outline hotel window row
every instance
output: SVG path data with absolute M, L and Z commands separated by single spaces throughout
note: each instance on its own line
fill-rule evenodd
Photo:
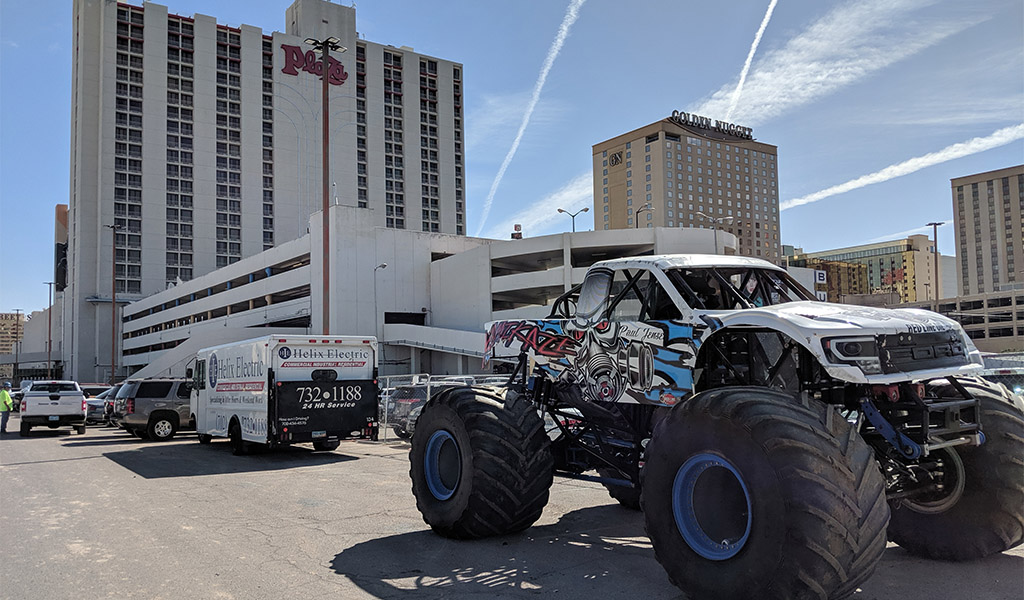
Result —
M 437 71 L 437 61 L 420 58 L 420 132 L 421 166 L 422 218 L 422 231 L 440 232 L 440 202 L 438 149 L 439 151 L 437 99 L 438 90 Z
M 240 35 L 238 31 L 218 24 L 216 39 L 216 247 L 216 266 L 219 268 L 238 261 L 241 257 L 241 103 L 241 80 Z
M 262 198 L 262 223 L 263 249 L 268 250 L 275 245 L 274 228 L 274 145 L 273 125 L 274 113 L 273 66 L 273 45 L 271 36 L 264 36 L 262 43 L 262 170 L 263 177 Z
M 134 294 L 141 293 L 141 268 L 143 191 L 142 185 L 143 109 L 143 56 L 144 16 L 141 8 L 120 5 L 117 10 L 115 117 L 114 185 L 113 189 L 115 234 L 114 239 L 115 287 L 118 292 Z
M 192 22 L 176 16 L 168 16 L 167 104 L 166 195 L 165 279 L 169 283 L 190 280 L 193 276 L 193 213 L 194 157 L 193 118 L 194 90 L 193 63 L 194 31 Z

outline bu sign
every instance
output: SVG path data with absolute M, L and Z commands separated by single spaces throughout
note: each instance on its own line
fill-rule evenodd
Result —
M 281 44 L 284 51 L 285 64 L 281 72 L 291 75 L 297 75 L 299 70 L 305 71 L 321 77 L 323 76 L 323 60 L 318 61 L 316 55 L 313 50 L 303 51 L 301 47 Z M 349 77 L 341 62 L 332 57 L 329 57 L 328 80 L 331 85 L 342 85 Z

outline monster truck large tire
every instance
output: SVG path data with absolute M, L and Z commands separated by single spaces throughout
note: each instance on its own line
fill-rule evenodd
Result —
M 533 405 L 524 398 L 503 398 L 490 390 L 460 386 L 436 395 L 427 402 L 417 422 L 410 453 L 412 487 L 418 507 L 425 521 L 437 533 L 446 537 L 464 539 L 507 534 L 526 529 L 539 518 L 546 503 L 553 477 L 553 461 L 543 423 Z
M 912 554 L 938 559 L 959 561 L 977 559 L 1018 546 L 1024 541 L 1024 401 L 1001 388 L 978 379 L 961 379 L 965 387 L 979 400 L 981 407 L 981 427 L 986 439 L 984 444 L 978 447 L 959 446 L 948 451 L 956 453 L 962 463 L 964 479 L 960 497 L 952 503 L 936 498 L 926 501 L 904 500 L 893 503 L 888 537 Z M 947 381 L 935 380 L 928 387 L 942 397 L 960 396 Z M 957 485 L 947 485 L 947 489 L 955 489 Z
M 648 446 L 642 478 L 642 501 L 647 531 L 657 557 L 673 583 L 695 599 L 762 598 L 781 599 L 846 597 L 870 576 L 885 547 L 889 512 L 884 493 L 884 483 L 871 449 L 845 419 L 832 408 L 812 400 L 804 403 L 787 394 L 761 388 L 740 387 L 715 389 L 700 394 L 671 410 L 668 417 L 659 423 Z

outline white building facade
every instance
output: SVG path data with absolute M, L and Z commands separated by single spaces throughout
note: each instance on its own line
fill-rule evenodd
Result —
M 714 232 L 704 229 L 659 228 L 569 233 L 508 241 L 482 239 L 450 234 L 408 231 L 374 225 L 373 211 L 337 205 L 329 210 L 332 231 L 330 261 L 331 334 L 376 335 L 382 344 L 381 374 L 454 374 L 479 373 L 484 343 L 484 325 L 491 320 L 515 318 L 541 318 L 547 315 L 554 300 L 582 281 L 589 266 L 601 260 L 638 255 L 713 252 Z M 127 374 L 183 376 L 189 360 L 199 348 L 265 335 L 269 331 L 280 333 L 321 332 L 322 298 L 320 214 L 310 217 L 310 234 L 128 305 L 124 310 L 122 360 Z M 718 231 L 719 248 L 735 255 L 736 236 Z
M 65 375 L 80 380 L 109 380 L 112 279 L 120 302 L 138 300 L 165 289 L 171 283 L 190 280 L 308 234 L 309 215 L 322 208 L 322 62 L 303 40 L 336 37 L 348 52 L 333 52 L 328 69 L 331 203 L 370 211 L 372 226 L 459 236 L 465 233 L 462 64 L 415 53 L 412 49 L 369 42 L 358 37 L 354 8 L 317 0 L 296 0 L 286 11 L 286 31 L 267 33 L 254 26 L 229 27 L 206 15 L 179 16 L 152 2 L 139 6 L 101 0 L 75 0 L 68 268 L 63 335 Z

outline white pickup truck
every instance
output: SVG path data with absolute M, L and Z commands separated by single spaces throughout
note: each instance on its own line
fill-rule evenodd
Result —
M 46 426 L 53 429 L 63 426 L 71 426 L 80 434 L 85 434 L 85 422 L 87 405 L 85 397 L 77 382 L 64 380 L 51 380 L 49 381 L 34 381 L 31 386 L 24 394 L 20 403 L 20 436 L 27 436 L 34 426 Z

